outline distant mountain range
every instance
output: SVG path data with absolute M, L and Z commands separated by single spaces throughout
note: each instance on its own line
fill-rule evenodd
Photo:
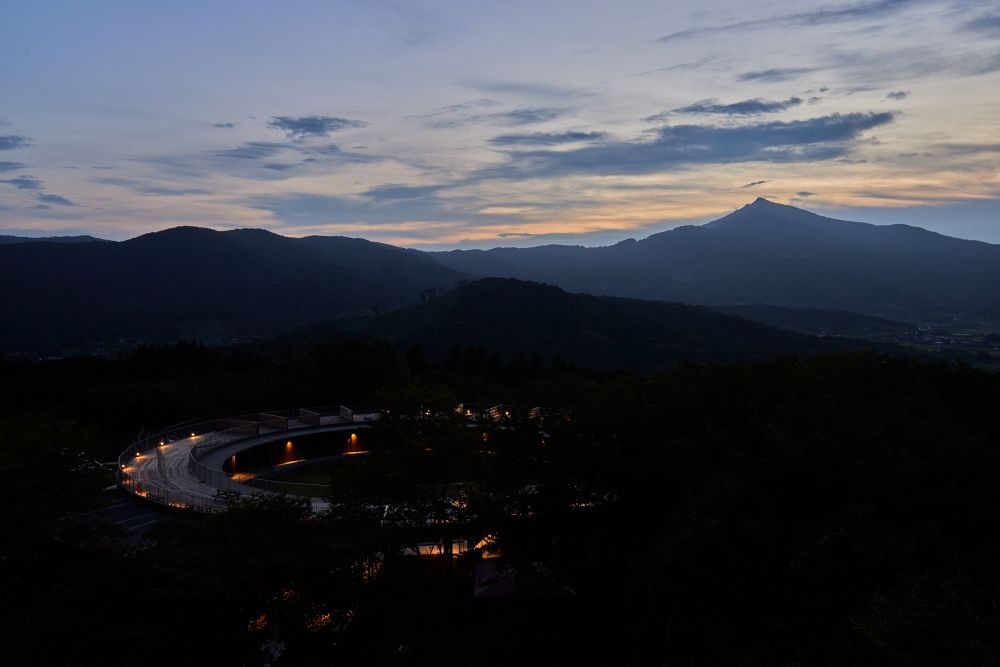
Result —
M 171 341 L 183 336 L 218 343 L 281 332 L 314 321 L 397 308 L 417 301 L 428 290 L 449 288 L 464 275 L 419 252 L 363 240 L 340 237 L 287 238 L 261 230 L 216 231 L 183 226 L 117 243 L 24 243 L 0 245 L 0 351 L 54 351 L 98 349 L 138 341 Z
M 919 322 L 961 314 L 1000 322 L 1000 246 L 953 238 L 908 225 L 883 226 L 829 219 L 797 208 L 759 199 L 733 213 L 702 226 L 684 226 L 637 241 L 631 239 L 609 247 L 551 246 L 434 253 L 437 259 L 450 268 L 475 275 L 514 278 L 550 283 L 571 291 L 717 306 L 756 304 L 851 311 L 896 320 Z
M 705 305 L 778 328 L 823 335 L 865 335 L 958 314 L 1000 323 L 1000 246 L 951 238 L 906 225 L 882 226 L 840 221 L 759 199 L 727 216 L 702 226 L 689 226 L 607 247 L 551 246 L 428 253 L 345 237 L 286 238 L 263 230 L 216 231 L 191 227 L 174 228 L 121 242 L 99 242 L 91 237 L 18 238 L 0 243 L 0 351 L 28 353 L 106 350 L 131 344 L 192 338 L 215 344 L 278 334 L 310 323 L 384 313 L 430 300 L 463 280 L 493 276 L 548 283 L 570 292 Z M 656 313 L 689 313 L 658 304 Z M 670 318 L 649 315 L 666 327 Z M 523 317 L 543 317 L 529 312 L 525 303 Z M 714 350 L 719 337 L 704 343 Z M 509 343 L 522 334 L 511 332 Z M 539 328 L 539 338 L 551 333 Z
M 33 237 L 29 237 L 6 235 L 0 235 L 0 245 L 30 243 L 57 243 L 68 244 L 98 242 L 106 242 L 106 241 L 89 235 L 67 236 Z
M 872 348 L 889 351 L 894 348 L 843 338 L 819 338 L 771 328 L 739 317 L 719 313 L 702 306 L 568 293 L 554 286 L 511 279 L 484 279 L 466 283 L 432 300 L 361 321 L 343 322 L 313 329 L 312 335 L 322 338 L 334 332 L 358 332 L 388 340 L 405 350 L 417 344 L 428 358 L 443 360 L 457 348 L 464 350 L 479 348 L 506 360 L 517 357 L 527 360 L 536 355 L 546 364 L 557 358 L 576 365 L 600 371 L 661 372 L 684 360 L 716 360 L 759 359 L 792 354 L 810 354 Z

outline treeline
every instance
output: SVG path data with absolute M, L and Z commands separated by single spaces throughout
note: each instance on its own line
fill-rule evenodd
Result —
M 398 411 L 423 406 L 449 410 L 459 401 L 487 395 L 506 402 L 559 399 L 562 389 L 600 377 L 565 364 L 560 358 L 544 364 L 538 354 L 505 359 L 480 347 L 454 346 L 445 360 L 430 360 L 416 344 L 403 351 L 383 340 L 349 339 L 304 345 L 281 341 L 225 348 L 210 347 L 195 342 L 142 346 L 121 357 L 74 357 L 44 362 L 0 361 L 0 417 L 64 419 L 100 429 L 107 441 L 93 454 L 106 459 L 123 447 L 127 438 L 139 430 L 161 427 L 182 421 L 296 407 L 325 406 L 349 402 L 374 403 Z

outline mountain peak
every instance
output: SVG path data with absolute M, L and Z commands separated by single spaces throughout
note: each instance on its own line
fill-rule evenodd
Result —
M 782 206 L 763 197 L 757 197 L 754 201 L 747 205 L 742 208 L 759 209 Z
M 768 226 L 791 222 L 800 222 L 817 216 L 802 209 L 768 200 L 762 197 L 758 197 L 754 201 L 739 208 L 724 217 L 704 224 L 703 227 L 709 229 L 726 229 L 743 228 L 749 225 L 756 226 L 764 224 Z

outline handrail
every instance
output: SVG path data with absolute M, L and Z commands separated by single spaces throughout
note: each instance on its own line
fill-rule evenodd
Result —
M 277 493 L 315 497 L 321 495 L 326 485 L 266 480 L 252 480 L 236 481 L 231 473 L 211 468 L 199 460 L 207 453 L 240 440 L 276 433 L 321 425 L 324 418 L 339 418 L 339 408 L 321 408 L 276 410 L 222 418 L 181 422 L 136 441 L 119 454 L 116 475 L 119 486 L 135 495 L 153 500 L 162 504 L 210 513 L 224 510 L 230 500 L 218 497 L 208 498 L 165 486 L 133 474 L 130 464 L 147 454 L 155 452 L 161 477 L 165 477 L 160 449 L 161 445 L 189 439 L 194 440 L 188 455 L 187 469 L 197 479 L 221 491 L 245 492 L 249 489 L 257 489 L 262 493 Z

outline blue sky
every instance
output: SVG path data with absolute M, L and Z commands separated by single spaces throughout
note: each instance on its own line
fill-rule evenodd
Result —
M 1000 242 L 1000 7 L 995 0 L 943 0 L 620 2 L 382 2 L 378 0 L 258 2 L 33 2 L 0 3 L 0 232 L 29 235 L 83 233 L 118 239 L 182 224 L 219 228 L 262 227 L 287 235 L 339 234 L 425 248 L 572 243 L 598 245 L 721 216 L 760 195 L 837 217 L 881 223 L 909 222 L 955 236 Z

